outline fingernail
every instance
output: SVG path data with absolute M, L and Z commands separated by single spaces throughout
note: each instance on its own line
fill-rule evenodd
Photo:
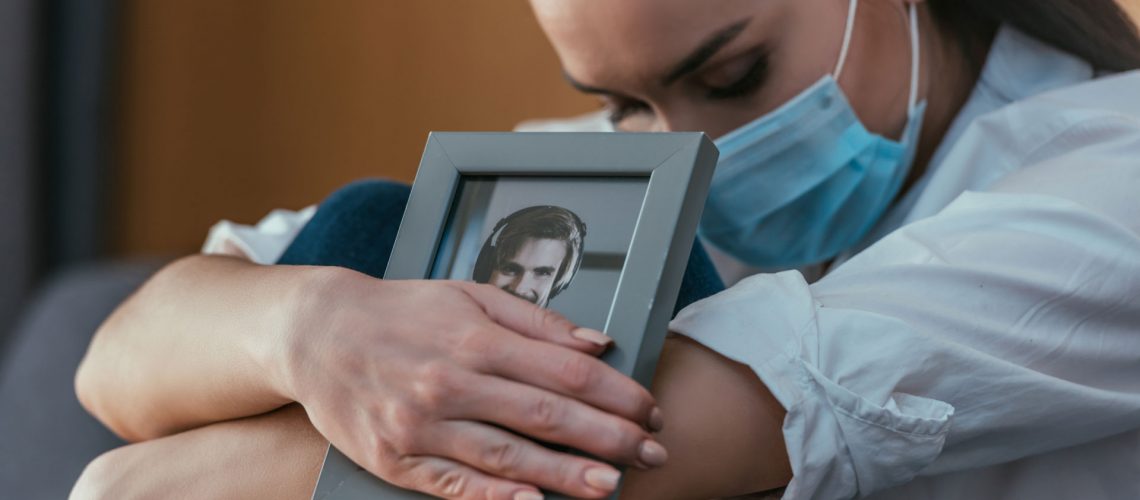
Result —
M 652 440 L 646 440 L 642 442 L 639 453 L 639 457 L 641 462 L 650 467 L 659 467 L 665 464 L 668 457 L 666 449 L 660 444 Z
M 575 338 L 596 344 L 602 346 L 607 346 L 614 340 L 600 331 L 584 327 L 580 327 L 573 330 L 570 334 Z
M 538 492 L 530 491 L 520 491 L 514 495 L 513 500 L 543 500 L 544 496 Z
M 655 432 L 661 431 L 664 427 L 664 416 L 659 407 L 653 407 L 649 416 L 649 429 Z
M 584 478 L 585 482 L 590 486 L 594 488 L 606 491 L 613 491 L 617 486 L 618 481 L 620 477 L 620 473 L 616 470 L 607 468 L 599 468 L 591 468 L 586 470 Z

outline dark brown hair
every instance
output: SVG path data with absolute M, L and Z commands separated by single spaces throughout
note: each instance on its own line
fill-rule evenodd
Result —
M 545 205 L 528 207 L 517 211 L 498 221 L 482 247 L 474 265 L 472 279 L 479 283 L 487 283 L 495 270 L 500 269 L 513 258 L 528 240 L 537 239 L 550 239 L 563 241 L 566 245 L 566 254 L 555 277 L 551 295 L 551 299 L 568 286 L 581 263 L 586 232 L 586 225 L 575 213 L 562 207 Z
M 988 42 L 999 25 L 1008 24 L 1031 36 L 1088 61 L 1098 70 L 1121 71 L 1140 69 L 1140 36 L 1135 25 L 1120 5 L 1113 0 L 927 0 L 933 15 L 940 27 L 955 35 L 963 44 L 963 48 L 968 57 L 977 54 Z M 972 62 L 980 66 L 984 58 Z

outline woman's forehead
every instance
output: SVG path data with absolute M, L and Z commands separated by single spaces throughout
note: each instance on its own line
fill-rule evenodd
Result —
M 751 28 L 767 24 L 776 16 L 785 0 L 530 0 L 537 18 L 562 61 L 565 72 L 576 80 L 586 84 L 611 83 L 614 79 L 658 77 L 670 65 L 683 58 L 710 36 L 735 24 L 747 22 Z

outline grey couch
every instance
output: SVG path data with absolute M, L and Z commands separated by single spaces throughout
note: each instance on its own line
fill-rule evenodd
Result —
M 9 335 L 10 342 L 0 358 L 0 491 L 4 499 L 64 499 L 86 464 L 98 455 L 123 443 L 83 410 L 75 396 L 73 382 L 76 369 L 96 328 L 111 311 L 157 269 L 160 263 L 147 261 L 87 266 L 59 273 L 37 292 Z

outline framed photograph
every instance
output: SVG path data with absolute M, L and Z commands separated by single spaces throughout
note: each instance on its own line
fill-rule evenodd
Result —
M 453 279 L 489 283 L 536 304 L 556 310 L 575 323 L 607 332 L 616 343 L 601 359 L 646 387 L 650 386 L 717 159 L 717 149 L 703 133 L 434 133 L 430 133 L 384 279 Z M 373 476 L 330 446 L 313 496 L 314 500 L 419 499 L 431 497 L 395 487 Z

